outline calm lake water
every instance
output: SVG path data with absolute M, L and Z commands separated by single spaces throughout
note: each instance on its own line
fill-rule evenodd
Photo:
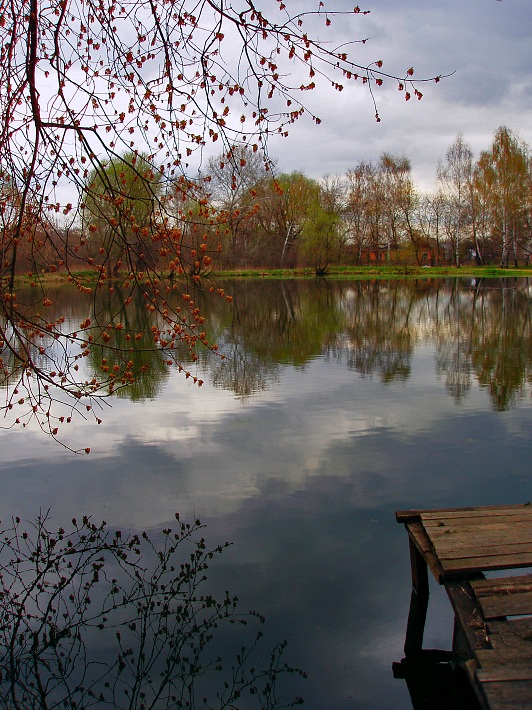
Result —
M 103 408 L 101 425 L 78 420 L 64 436 L 71 447 L 91 446 L 91 456 L 74 456 L 34 429 L 0 431 L 0 519 L 17 515 L 28 520 L 49 507 L 55 525 L 85 513 L 123 530 L 150 530 L 155 536 L 180 511 L 182 518 L 201 517 L 208 543 L 234 542 L 211 570 L 211 585 L 238 594 L 241 609 L 257 609 L 266 616 L 265 653 L 274 642 L 287 639 L 286 661 L 307 671 L 309 680 L 293 679 L 291 691 L 306 698 L 304 707 L 314 710 L 411 708 L 405 682 L 392 678 L 391 663 L 401 659 L 410 593 L 407 535 L 393 515 L 399 509 L 518 503 L 532 500 L 532 284 L 526 279 L 473 281 L 464 279 L 407 282 L 283 281 L 223 283 L 234 299 L 231 307 L 221 300 L 204 302 L 212 332 L 227 360 L 201 357 L 196 370 L 206 383 L 199 389 L 152 357 L 150 377 Z M 425 642 L 426 647 L 451 648 L 452 618 L 445 594 L 433 584 Z M 86 304 L 68 296 L 69 316 L 78 323 L 87 316 Z M 146 318 L 134 306 L 129 317 Z

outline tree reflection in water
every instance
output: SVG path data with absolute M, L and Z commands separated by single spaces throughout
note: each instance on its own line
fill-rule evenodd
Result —
M 177 519 L 177 530 L 165 529 L 159 541 L 156 534 L 128 535 L 107 531 L 105 523 L 96 526 L 87 516 L 81 521 L 72 520 L 72 529 L 51 531 L 47 514 L 26 526 L 18 518 L 0 532 L 0 708 L 83 708 L 102 705 L 117 708 L 194 708 L 200 699 L 204 708 L 258 707 L 274 709 L 302 703 L 300 697 L 289 701 L 278 698 L 278 681 L 283 674 L 305 674 L 282 661 L 285 642 L 273 648 L 266 668 L 255 667 L 253 658 L 262 632 L 254 628 L 250 644 L 241 646 L 230 664 L 217 653 L 217 637 L 225 625 L 259 626 L 265 621 L 258 612 L 238 613 L 237 599 L 227 593 L 219 601 L 205 590 L 207 566 L 229 543 L 209 549 L 200 534 L 202 527 L 198 519 L 191 526 Z
M 68 327 L 88 317 L 98 323 L 108 323 L 108 342 L 95 342 L 98 347 L 85 364 L 88 382 L 117 371 L 121 374 L 113 380 L 113 393 L 139 401 L 158 397 L 169 377 L 171 364 L 180 363 L 200 378 L 208 376 L 216 387 L 232 391 L 243 400 L 280 382 L 283 367 L 302 368 L 317 357 L 344 365 L 363 377 L 377 376 L 384 384 L 409 380 L 416 348 L 426 344 L 435 345 L 435 371 L 458 406 L 469 396 L 474 380 L 488 391 L 495 411 L 512 408 L 531 382 L 531 332 L 529 279 L 426 279 L 410 280 L 235 280 L 218 282 L 232 297 L 231 305 L 223 299 L 208 300 L 200 289 L 192 295 L 205 314 L 208 342 L 216 344 L 216 353 L 199 348 L 196 362 L 191 362 L 187 345 L 177 342 L 153 348 L 151 330 L 164 327 L 147 308 L 141 290 L 124 293 L 117 287 L 113 294 L 99 294 L 89 314 L 71 291 L 58 289 L 49 313 L 54 316 L 53 308 L 70 307 Z M 74 365 L 75 353 L 64 353 L 64 372 Z M 14 387 L 16 383 L 7 381 L 0 370 L 0 386 Z M 41 395 L 53 399 L 53 388 Z M 11 353 L 3 351 L 2 357 L 7 363 Z M 40 353 L 31 351 L 32 356 L 37 363 Z M 120 323 L 113 322 L 118 311 Z M 42 362 L 43 370 L 52 365 Z
M 216 313 L 214 338 L 227 358 L 224 377 L 222 364 L 206 357 L 202 362 L 204 369 L 215 373 L 214 382 L 242 396 L 253 394 L 279 379 L 280 368 L 284 365 L 303 367 L 313 359 L 321 357 L 330 362 L 342 363 L 361 376 L 378 376 L 383 383 L 404 382 L 411 377 L 415 349 L 426 344 L 436 344 L 435 369 L 456 403 L 461 404 L 470 392 L 473 380 L 489 392 L 493 408 L 499 411 L 513 407 L 531 380 L 531 332 L 529 279 L 455 279 L 336 281 L 233 282 L 225 285 L 234 297 L 234 310 Z

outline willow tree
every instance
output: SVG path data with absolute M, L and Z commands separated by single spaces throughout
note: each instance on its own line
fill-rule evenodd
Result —
M 345 207 L 345 191 L 343 182 L 337 178 L 325 178 L 322 183 L 315 183 L 311 188 L 302 232 L 299 247 L 299 255 L 313 266 L 316 275 L 322 276 L 326 274 L 331 263 L 337 263 L 341 260 L 342 252 L 346 242 L 346 229 L 341 218 Z
M 116 278 L 122 265 L 130 272 L 142 271 L 147 265 L 153 266 L 156 260 L 153 251 L 153 235 L 158 231 L 156 221 L 160 215 L 156 209 L 161 197 L 161 174 L 152 168 L 147 155 L 128 152 L 121 156 L 115 157 L 106 165 L 92 171 L 88 179 L 82 216 L 85 230 L 89 232 L 93 248 L 97 248 L 109 265 L 109 269 Z
M 306 114 L 318 125 L 320 118 L 305 108 L 304 97 L 319 84 L 341 91 L 346 84 L 358 82 L 373 95 L 386 79 L 395 82 L 405 99 L 422 96 L 409 68 L 404 75 L 384 72 L 380 59 L 364 66 L 353 55 L 355 44 L 336 46 L 332 32 L 339 15 L 365 16 L 359 8 L 339 14 L 320 3 L 316 12 L 302 12 L 288 0 L 269 3 L 240 0 L 232 4 L 210 0 L 155 2 L 148 0 L 120 3 L 104 0 L 0 0 L 0 104 L 2 113 L 0 182 L 9 196 L 10 209 L 2 213 L 0 348 L 2 379 L 11 383 L 4 406 L 22 423 L 35 416 L 44 429 L 53 433 L 60 427 L 49 410 L 59 392 L 71 398 L 75 408 L 90 406 L 92 399 L 106 395 L 117 379 L 127 384 L 135 377 L 125 351 L 122 371 L 86 380 L 77 362 L 96 348 L 107 325 L 90 317 L 73 326 L 47 317 L 47 285 L 30 273 L 35 295 L 21 304 L 16 277 L 25 269 L 18 260 L 23 243 L 34 254 L 41 241 L 51 245 L 50 265 L 67 273 L 76 287 L 91 296 L 95 286 L 72 271 L 82 262 L 96 273 L 98 287 L 110 287 L 106 246 L 95 255 L 86 251 L 89 238 L 82 216 L 90 204 L 91 175 L 102 174 L 125 153 L 142 156 L 161 186 L 161 194 L 154 190 L 150 216 L 138 226 L 157 248 L 157 264 L 144 263 L 142 280 L 137 278 L 135 260 L 124 266 L 123 279 L 128 288 L 139 281 L 151 308 L 159 317 L 153 327 L 154 347 L 164 350 L 169 363 L 176 357 L 168 344 L 185 341 L 193 353 L 204 338 L 194 327 L 202 320 L 189 295 L 189 289 L 163 278 L 165 274 L 191 273 L 187 265 L 206 258 L 218 245 L 209 241 L 210 229 L 196 249 L 179 243 L 189 210 L 179 208 L 196 200 L 202 223 L 210 221 L 209 207 L 189 175 L 196 171 L 208 142 L 219 142 L 228 153 L 238 143 L 255 153 L 263 151 L 270 134 L 287 135 L 290 125 Z M 113 248 L 130 248 L 131 233 L 104 209 L 98 217 L 111 227 Z M 167 290 L 175 290 L 181 304 L 168 306 Z

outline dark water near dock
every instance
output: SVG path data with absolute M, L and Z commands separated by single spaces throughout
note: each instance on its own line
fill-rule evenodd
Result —
M 205 383 L 200 390 L 153 359 L 150 378 L 103 410 L 103 425 L 79 421 L 68 435 L 72 447 L 91 445 L 91 456 L 73 457 L 36 430 L 0 430 L 0 518 L 32 518 L 49 507 L 57 525 L 85 513 L 123 530 L 162 530 L 179 510 L 183 519 L 201 517 L 209 543 L 233 542 L 209 573 L 213 586 L 239 595 L 241 609 L 257 609 L 266 616 L 266 642 L 287 639 L 286 661 L 306 670 L 308 681 L 294 680 L 293 692 L 302 695 L 309 710 L 411 708 L 405 684 L 392 678 L 391 663 L 401 659 L 410 593 L 410 577 L 407 536 L 393 515 L 399 509 L 519 503 L 532 500 L 532 287 L 527 279 L 478 281 L 454 280 L 358 282 L 340 281 L 246 281 L 223 284 L 234 299 L 232 309 L 223 301 L 203 305 L 225 361 L 206 357 L 196 366 Z M 451 648 L 452 619 L 445 593 L 436 588 L 431 599 L 425 641 L 427 647 Z M 83 320 L 85 305 L 69 302 L 73 320 Z

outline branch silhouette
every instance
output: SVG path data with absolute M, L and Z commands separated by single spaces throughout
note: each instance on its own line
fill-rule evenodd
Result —
M 205 708 L 237 708 L 244 692 L 249 696 L 246 706 L 276 709 L 301 703 L 300 697 L 288 700 L 278 696 L 278 680 L 285 674 L 305 675 L 282 661 L 286 641 L 273 648 L 266 668 L 253 666 L 254 653 L 262 635 L 263 617 L 257 612 L 239 613 L 236 598 L 227 592 L 218 600 L 206 590 L 208 563 L 223 552 L 228 543 L 209 549 L 200 533 L 202 526 L 198 519 L 192 525 L 177 519 L 177 530 L 164 529 L 161 541 L 146 533 L 123 536 L 121 531 L 109 532 L 104 522 L 98 526 L 85 516 L 82 521 L 72 520 L 72 529 L 51 531 L 48 512 L 26 526 L 17 518 L 0 533 L 0 708 L 82 708 L 104 706 L 122 709 L 193 708 L 201 698 Z M 250 626 L 251 641 L 241 646 L 230 662 L 214 649 L 220 631 L 227 625 Z

